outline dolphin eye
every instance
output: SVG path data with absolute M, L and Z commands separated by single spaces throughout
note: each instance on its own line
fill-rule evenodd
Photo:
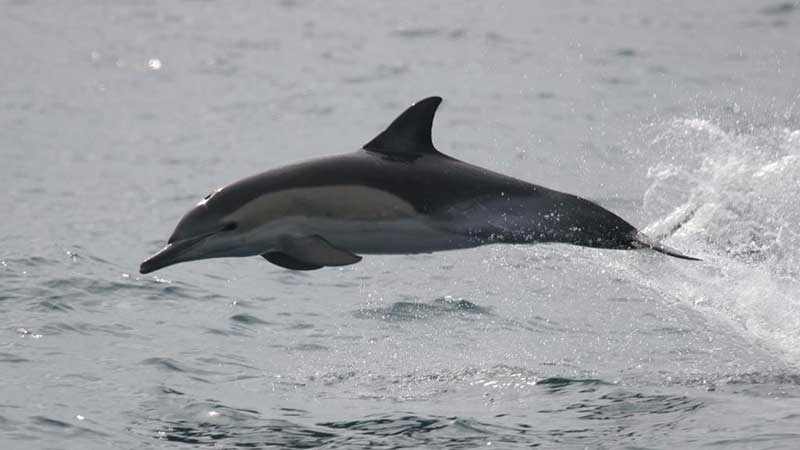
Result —
M 225 224 L 222 229 L 222 231 L 232 231 L 238 228 L 238 224 L 234 222 L 230 222 L 230 223 Z

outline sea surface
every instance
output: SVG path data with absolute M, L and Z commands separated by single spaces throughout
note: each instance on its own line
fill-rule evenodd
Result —
M 185 1 L 87 1 L 1 0 L 0 7 L 0 449 L 186 449 L 190 448 L 459 449 L 800 449 L 800 4 L 795 1 L 561 1 L 557 2 Z M 213 189 L 251 174 L 295 161 L 358 149 L 412 102 L 433 95 L 445 97 L 434 126 L 434 144 L 451 156 L 532 182 L 595 200 L 667 244 L 704 260 L 693 263 L 650 252 L 600 250 L 562 245 L 502 246 L 411 256 L 368 256 L 357 265 L 302 273 L 283 270 L 258 258 L 218 259 L 181 264 L 144 276 L 138 264 L 161 247 L 182 214 Z

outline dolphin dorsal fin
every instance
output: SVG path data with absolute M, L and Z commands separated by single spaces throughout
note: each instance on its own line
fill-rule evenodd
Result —
M 441 155 L 432 144 L 431 132 L 434 116 L 438 107 L 442 101 L 441 97 L 435 96 L 423 99 L 413 104 L 401 114 L 381 133 L 362 147 L 365 150 L 397 157 L 417 157 L 425 155 Z

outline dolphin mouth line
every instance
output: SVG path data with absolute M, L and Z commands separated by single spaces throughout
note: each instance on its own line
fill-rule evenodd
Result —
M 180 256 L 184 254 L 190 249 L 217 232 L 215 232 L 195 237 L 189 238 L 175 242 L 170 243 L 152 256 L 141 263 L 139 271 L 142 274 L 146 274 L 180 262 L 181 262 Z

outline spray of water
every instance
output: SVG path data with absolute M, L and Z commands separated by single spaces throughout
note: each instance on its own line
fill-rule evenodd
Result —
M 750 127 L 745 131 L 727 131 L 711 120 L 695 119 L 675 119 L 657 133 L 650 145 L 667 156 L 650 169 L 648 175 L 652 182 L 644 197 L 644 211 L 652 221 L 645 232 L 704 259 L 699 265 L 675 264 L 673 272 L 659 278 L 660 289 L 667 290 L 683 300 L 732 320 L 765 345 L 785 354 L 791 363 L 800 363 L 800 220 L 800 131 L 781 127 Z

